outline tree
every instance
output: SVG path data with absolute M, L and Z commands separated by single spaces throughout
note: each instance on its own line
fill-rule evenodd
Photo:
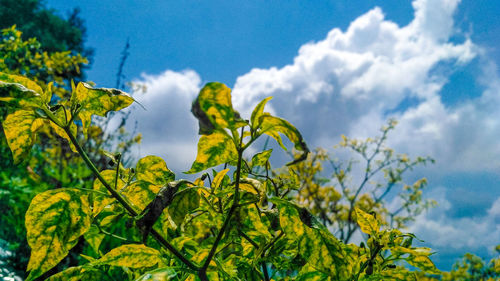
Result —
M 58 52 L 71 51 L 74 55 L 81 54 L 85 57 L 91 57 L 93 50 L 84 46 L 86 31 L 83 21 L 79 15 L 79 10 L 75 9 L 69 14 L 67 19 L 62 18 L 53 10 L 45 8 L 43 1 L 37 0 L 0 0 L 0 29 L 7 28 L 16 25 L 19 30 L 23 32 L 23 40 L 27 40 L 31 38 L 37 38 L 41 44 L 44 51 L 51 52 Z

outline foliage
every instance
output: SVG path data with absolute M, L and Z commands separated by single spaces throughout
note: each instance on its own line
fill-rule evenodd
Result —
M 220 83 L 207 83 L 193 104 L 192 111 L 199 121 L 201 138 L 198 143 L 198 154 L 188 173 L 206 172 L 193 182 L 186 180 L 177 180 L 162 159 L 152 156 L 144 158 L 133 168 L 127 168 L 122 164 L 120 155 L 109 155 L 116 168 L 99 171 L 77 139 L 78 130 L 74 130 L 75 122 L 86 122 L 94 115 L 104 115 L 110 111 L 117 111 L 131 104 L 134 100 L 126 93 L 113 89 L 93 88 L 83 83 L 74 86 L 70 99 L 59 100 L 57 104 L 48 104 L 52 94 L 49 88 L 42 88 L 26 78 L 2 73 L 0 77 L 0 87 L 10 94 L 3 99 L 11 109 L 6 121 L 17 117 L 25 125 L 14 134 L 8 133 L 13 127 L 3 126 L 16 160 L 32 148 L 24 143 L 27 137 L 34 139 L 42 128 L 58 128 L 52 131 L 70 142 L 96 178 L 92 188 L 78 188 L 70 187 L 42 192 L 35 197 L 27 213 L 28 241 L 33 250 L 31 254 L 28 280 L 33 280 L 57 264 L 82 236 L 91 247 L 81 257 L 80 264 L 52 276 L 48 280 L 77 280 L 89 275 L 104 281 L 108 278 L 130 280 L 276 280 L 415 280 L 415 273 L 402 266 L 400 262 L 404 261 L 424 272 L 435 274 L 439 273 L 430 259 L 431 249 L 411 246 L 415 236 L 395 229 L 382 228 L 383 221 L 355 206 L 351 215 L 368 239 L 359 245 L 342 243 L 306 207 L 296 204 L 289 194 L 290 186 L 284 187 L 276 184 L 277 179 L 269 176 L 270 168 L 267 160 L 271 151 L 258 152 L 249 162 L 242 155 L 260 136 L 269 135 L 283 147 L 282 135 L 286 136 L 299 152 L 288 167 L 294 167 L 306 158 L 309 150 L 298 130 L 287 121 L 263 111 L 268 99 L 263 100 L 253 111 L 250 120 L 242 119 L 237 111 L 232 108 L 230 89 Z M 101 99 L 103 103 L 87 102 L 90 97 Z M 59 216 L 49 216 L 56 211 Z M 265 171 L 259 172 L 264 163 Z M 223 169 L 216 170 L 223 163 Z

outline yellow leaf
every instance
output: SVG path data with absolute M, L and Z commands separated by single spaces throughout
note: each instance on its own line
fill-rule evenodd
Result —
M 380 224 L 373 215 L 371 215 L 365 212 L 358 208 L 355 208 L 357 222 L 360 227 L 362 232 L 372 235 L 378 233 L 380 228 Z

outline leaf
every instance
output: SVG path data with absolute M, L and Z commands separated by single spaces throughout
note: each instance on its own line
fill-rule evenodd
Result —
M 238 156 L 236 147 L 232 139 L 223 131 L 218 131 L 208 135 L 202 135 L 198 143 L 198 150 L 196 160 L 192 165 L 190 170 L 184 173 L 191 174 L 196 173 L 217 165 L 236 160 Z
M 173 280 L 176 276 L 177 278 L 177 269 L 169 267 L 165 268 L 161 268 L 150 271 L 149 271 L 143 275 L 136 279 L 136 281 L 164 281 Z
M 165 162 L 162 158 L 155 156 L 146 156 L 138 161 L 136 167 L 137 179 L 157 185 L 165 185 L 169 182 L 175 180 L 175 174 L 169 170 Z
M 83 266 L 79 266 L 75 267 L 70 267 L 60 272 L 49 277 L 46 281 L 79 281 L 83 280 L 88 281 L 99 281 L 110 280 L 108 276 L 103 272 L 97 269 L 91 268 L 87 268 Z
M 184 220 L 185 216 L 191 212 L 199 207 L 200 196 L 195 188 L 186 188 L 176 194 L 171 204 L 168 208 L 168 212 L 175 224 L 179 227 Z
M 128 200 L 140 210 L 142 210 L 154 199 L 156 195 L 160 190 L 161 186 L 142 181 L 136 181 L 131 184 L 124 189 L 122 193 Z
M 267 226 L 262 222 L 261 217 L 257 209 L 254 205 L 247 205 L 241 207 L 239 212 L 242 231 L 253 239 L 261 237 L 271 239 L 272 237 L 269 231 Z
M 113 249 L 106 254 L 98 260 L 93 263 L 93 265 L 103 265 L 120 266 L 132 268 L 146 268 L 154 266 L 162 262 L 160 252 L 155 249 L 146 246 L 141 244 L 126 244 Z
M 252 163 L 251 161 L 252 167 L 254 167 L 260 166 L 265 167 L 268 165 L 267 164 L 272 152 L 272 149 L 268 149 L 270 150 L 263 151 L 256 154 L 252 157 Z
M 24 108 L 29 106 L 34 107 L 41 107 L 45 103 L 50 102 L 50 96 L 48 93 L 44 93 L 40 86 L 33 81 L 25 77 L 21 76 L 8 74 L 0 72 L 0 89 L 8 91 L 10 97 L 6 98 L 4 97 L 0 98 L 0 100 L 16 102 L 19 106 Z
M 199 121 L 199 134 L 205 135 L 213 133 L 214 129 L 222 129 L 227 128 L 234 129 L 247 124 L 240 118 L 238 113 L 233 109 L 231 101 L 231 90 L 224 84 L 217 82 L 213 82 L 211 83 L 207 83 L 201 90 L 197 98 L 192 105 L 192 113 Z
M 287 165 L 291 165 L 306 159 L 309 150 L 300 133 L 296 128 L 287 121 L 283 119 L 276 117 L 272 116 L 268 113 L 264 113 L 259 117 L 260 129 L 260 134 L 266 134 L 270 136 L 276 140 L 280 145 L 280 146 L 286 150 L 281 140 L 279 133 L 284 134 L 294 145 L 295 149 L 303 152 L 302 154 Z
M 83 131 L 85 135 L 91 123 L 91 115 L 97 115 L 105 117 L 109 111 L 117 111 L 127 107 L 133 103 L 134 99 L 126 93 L 117 89 L 101 88 L 93 88 L 86 83 L 80 82 L 72 93 L 71 102 L 72 106 L 80 105 L 79 117 L 82 122 Z
M 412 255 L 405 259 L 409 264 L 422 270 L 428 273 L 436 274 L 440 274 L 440 271 L 436 268 L 434 264 L 428 256 L 424 255 L 420 255 L 414 256 Z
M 100 232 L 99 228 L 96 225 L 92 224 L 90 228 L 84 235 L 84 237 L 87 242 L 94 251 L 97 254 L 101 254 L 100 253 L 99 249 L 102 242 L 106 235 Z
M 229 168 L 225 169 L 224 169 L 217 173 L 212 183 L 212 187 L 213 189 L 217 189 L 219 187 L 228 171 L 229 171 Z
M 97 216 L 105 207 L 113 203 L 116 199 L 112 197 L 107 189 L 101 182 L 99 179 L 95 179 L 93 185 L 93 189 L 101 193 L 93 192 L 93 217 Z M 115 189 L 115 184 L 116 170 L 105 170 L 101 171 L 101 175 L 104 179 L 111 187 Z M 117 182 L 118 186 L 117 186 L 116 190 L 120 190 L 124 186 L 125 182 L 119 178 Z
M 334 280 L 344 280 L 351 274 L 345 260 L 346 254 L 342 247 L 342 243 L 338 240 L 323 226 L 318 222 L 314 222 L 315 219 L 309 217 L 309 225 L 304 222 L 304 209 L 308 214 L 307 210 L 297 206 L 290 202 L 279 198 L 273 198 L 269 200 L 278 206 L 280 217 L 280 225 L 288 238 L 299 242 L 299 254 L 312 266 L 318 270 L 328 275 L 338 277 Z
M 46 191 L 36 196 L 32 201 L 26 214 L 26 221 L 27 237 L 28 243 L 32 250 L 27 269 L 30 273 L 27 280 L 33 280 L 47 271 L 59 263 L 68 253 L 71 248 L 78 242 L 78 238 L 86 232 L 90 228 L 91 218 L 91 211 L 87 197 L 84 191 L 70 188 L 63 188 L 59 189 Z
M 28 155 L 35 140 L 35 132 L 43 123 L 34 121 L 38 119 L 37 118 L 33 110 L 18 110 L 8 115 L 3 123 L 4 132 L 9 146 L 12 152 L 14 163 L 16 164 L 27 158 Z
M 374 216 L 367 213 L 358 208 L 355 208 L 357 222 L 361 229 L 361 231 L 367 234 L 373 235 L 379 232 L 380 227 L 380 223 L 379 222 Z
M 260 117 L 263 115 L 264 111 L 263 113 L 264 108 L 268 101 L 272 99 L 272 97 L 267 97 L 258 104 L 254 109 L 251 115 L 251 126 L 253 130 L 255 130 L 260 127 L 260 121 L 261 123 Z

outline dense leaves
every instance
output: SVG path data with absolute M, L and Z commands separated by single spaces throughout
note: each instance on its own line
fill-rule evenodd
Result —
M 200 122 L 200 137 L 197 156 L 188 173 L 198 173 L 224 163 L 223 170 L 207 172 L 193 182 L 186 180 L 177 180 L 160 157 L 150 156 L 140 159 L 134 169 L 123 167 L 120 156 L 107 153 L 115 168 L 99 171 L 76 139 L 77 131 L 73 130 L 74 120 L 81 119 L 85 126 L 93 114 L 104 116 L 109 111 L 124 108 L 133 101 L 127 94 L 113 89 L 94 89 L 82 83 L 74 88 L 70 102 L 61 101 L 55 110 L 44 103 L 13 103 L 14 113 L 42 111 L 43 115 L 37 115 L 52 126 L 56 135 L 61 129 L 96 177 L 92 189 L 61 188 L 44 192 L 34 198 L 26 216 L 27 235 L 32 251 L 29 267 L 31 280 L 38 277 L 56 265 L 83 236 L 90 249 L 81 256 L 80 266 L 69 268 L 52 276 L 51 280 L 105 279 L 144 280 L 413 280 L 418 272 L 399 265 L 403 261 L 419 270 L 420 274 L 440 274 L 430 258 L 431 249 L 412 246 L 414 235 L 385 227 L 384 222 L 373 213 L 373 205 L 354 204 L 359 201 L 349 201 L 351 208 L 346 212 L 348 221 L 356 224 L 356 228 L 348 228 L 352 233 L 359 228 L 365 241 L 359 245 L 345 243 L 333 235 L 324 220 L 315 216 L 315 212 L 293 200 L 301 191 L 300 182 L 301 162 L 305 160 L 309 150 L 298 130 L 287 121 L 263 111 L 268 98 L 257 105 L 249 122 L 243 121 L 232 106 L 229 88 L 220 83 L 209 83 L 201 91 L 191 110 Z M 281 135 L 286 136 L 300 154 L 287 166 L 288 177 L 276 178 L 270 170 L 269 158 L 272 150 L 257 152 L 250 160 L 244 159 L 244 151 L 262 135 L 272 136 L 284 149 Z M 16 121 L 28 124 L 21 127 L 32 135 L 35 118 L 20 114 Z M 9 92 L 26 87 L 19 83 L 9 82 Z M 337 192 L 327 198 L 333 202 L 341 197 Z M 10 134 L 15 130 L 7 121 L 6 132 Z M 342 172 L 336 171 L 337 179 L 342 182 Z M 21 147 L 23 154 L 31 147 Z M 70 112 L 63 117 L 60 112 Z

